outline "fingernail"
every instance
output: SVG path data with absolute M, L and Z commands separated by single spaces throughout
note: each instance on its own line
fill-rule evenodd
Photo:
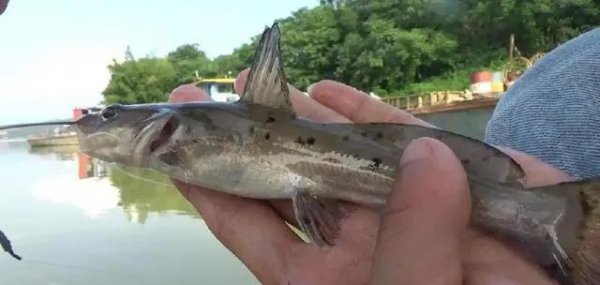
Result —
M 413 161 L 422 160 L 428 157 L 433 153 L 433 149 L 431 145 L 427 139 L 418 139 L 412 141 L 405 150 L 401 160 L 401 165 L 404 165 L 408 163 Z

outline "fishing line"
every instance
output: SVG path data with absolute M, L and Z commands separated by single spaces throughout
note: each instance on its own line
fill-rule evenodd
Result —
M 142 176 L 131 173 L 126 170 L 121 166 L 119 164 L 115 164 L 112 169 L 117 170 L 130 177 L 136 179 L 140 180 L 144 182 L 151 183 L 158 185 L 169 187 L 173 187 L 174 186 L 173 184 L 165 183 L 146 178 L 142 177 Z
M 110 273 L 128 276 L 132 275 L 138 277 L 136 278 L 142 279 L 142 276 L 140 274 L 130 271 L 120 271 L 107 269 L 103 269 L 88 267 L 84 267 L 75 265 L 55 263 L 32 259 L 23 259 L 22 262 L 36 265 L 72 269 L 86 272 L 91 273 L 103 274 Z M 143 282 L 142 284 L 148 282 Z M 140 281 L 142 280 L 137 280 Z
M 101 269 L 85 267 L 74 265 L 56 263 L 43 261 L 42 260 L 28 259 L 23 259 L 22 262 L 25 263 L 31 263 L 39 265 L 56 267 L 65 268 L 75 269 L 77 270 L 90 272 L 105 273 L 107 272 L 120 273 L 119 271 L 115 271 L 106 269 Z
M 18 124 L 0 125 L 0 130 L 3 130 L 16 128 L 33 127 L 38 126 L 59 125 L 72 125 L 76 123 L 75 121 L 56 121 L 52 122 L 46 122 L 28 123 Z

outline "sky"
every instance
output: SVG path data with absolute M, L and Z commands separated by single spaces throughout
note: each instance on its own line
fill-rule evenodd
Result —
M 194 0 L 97 0 L 93 1 L 69 0 L 33 0 L 25 1 L 11 0 L 6 11 L 0 17 L 0 124 L 18 123 L 67 118 L 71 116 L 73 108 L 95 106 L 102 98 L 101 93 L 109 81 L 107 66 L 114 59 L 122 59 L 128 45 L 135 56 L 163 56 L 180 45 L 188 43 L 197 43 L 211 58 L 232 52 L 234 48 L 249 41 L 251 37 L 262 32 L 265 27 L 303 7 L 318 6 L 319 0 L 218 0 L 212 1 Z

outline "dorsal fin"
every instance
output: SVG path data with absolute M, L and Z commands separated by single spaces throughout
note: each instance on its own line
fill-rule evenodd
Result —
M 244 91 L 244 93 L 240 99 L 241 102 L 259 104 L 287 111 L 295 114 L 290 99 L 290 95 L 283 69 L 283 62 L 281 57 L 280 44 L 280 31 L 276 22 L 271 28 L 266 28 L 260 40 L 258 48 L 255 55 L 254 62 L 249 72 Z

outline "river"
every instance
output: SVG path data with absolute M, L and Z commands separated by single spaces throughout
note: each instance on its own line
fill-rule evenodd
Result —
M 154 172 L 111 166 L 77 153 L 76 149 L 62 148 L 29 149 L 28 143 L 0 141 L 0 179 L 0 227 L 12 240 L 15 251 L 23 257 L 22 262 L 0 252 L 0 284 L 49 285 L 93 284 L 259 284 L 247 269 L 213 237 L 199 215 L 181 196 L 164 176 Z M 421 116 L 426 120 L 443 128 L 481 139 L 492 110 L 485 109 Z
M 259 284 L 249 271 L 213 237 L 198 214 L 169 183 L 165 177 L 152 172 L 106 166 L 100 162 L 87 160 L 72 149 L 62 148 L 31 150 L 26 142 L 0 142 L 0 186 L 0 228 L 12 241 L 16 253 L 23 257 L 23 261 L 17 261 L 0 250 L 0 284 L 7 285 L 144 284 Z

